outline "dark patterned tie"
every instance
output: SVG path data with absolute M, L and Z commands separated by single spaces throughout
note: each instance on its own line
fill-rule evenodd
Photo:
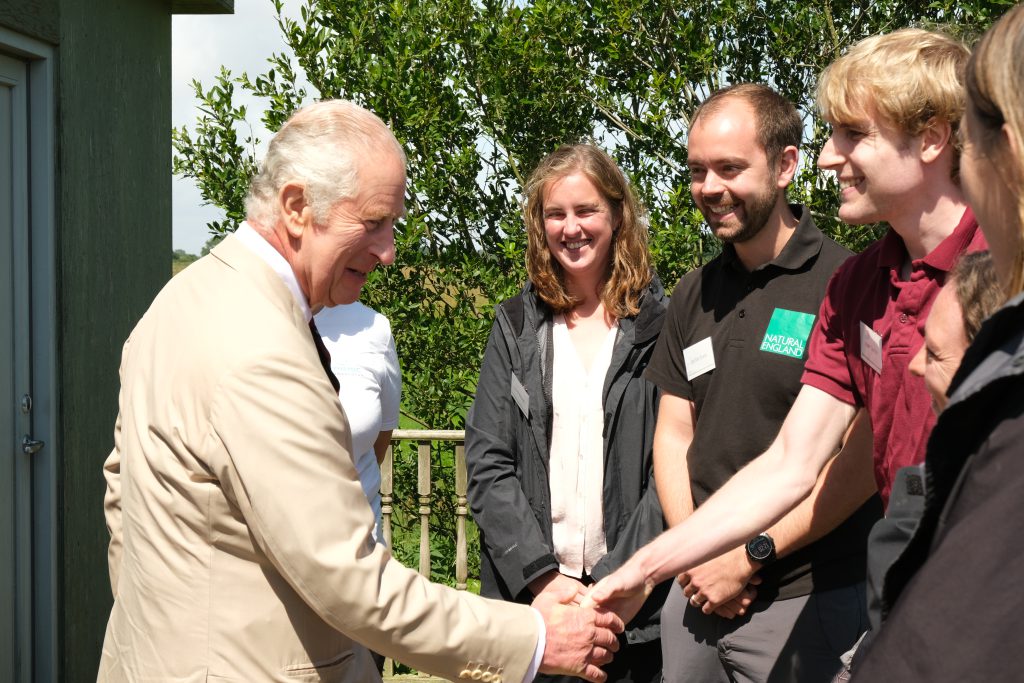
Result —
M 309 324 L 310 331 L 320 359 L 323 368 L 333 387 L 336 393 L 340 390 L 340 384 L 338 379 L 331 369 L 331 356 L 315 324 L 315 321 L 311 318 Z

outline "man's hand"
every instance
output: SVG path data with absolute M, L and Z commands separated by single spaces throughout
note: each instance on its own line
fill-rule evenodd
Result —
M 694 607 L 700 607 L 704 614 L 715 613 L 726 618 L 744 614 L 746 609 L 756 596 L 756 586 L 762 581 L 755 573 L 758 568 L 747 556 L 745 548 L 741 546 L 680 575 L 677 579 L 685 595 Z
M 535 598 L 539 598 L 543 595 L 553 599 L 554 603 L 580 605 L 583 597 L 586 592 L 586 587 L 579 580 L 562 574 L 555 569 L 529 582 L 528 588 L 534 594 Z
M 556 590 L 541 592 L 531 605 L 540 612 L 546 625 L 546 643 L 540 667 L 542 673 L 579 676 L 593 683 L 604 683 L 608 677 L 599 667 L 611 661 L 612 655 L 619 647 L 616 635 L 624 630 L 624 623 L 615 613 L 601 609 L 585 608 L 570 604 L 560 603 L 556 598 Z M 562 597 L 571 599 L 575 594 L 563 590 Z
M 593 606 L 605 608 L 616 613 L 624 623 L 628 623 L 640 609 L 654 588 L 653 584 L 648 581 L 633 562 L 628 562 L 620 568 L 591 587 L 581 604 L 584 608 Z

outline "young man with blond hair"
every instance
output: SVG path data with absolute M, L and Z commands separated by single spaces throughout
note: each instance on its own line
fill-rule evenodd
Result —
M 985 243 L 958 184 L 957 128 L 964 109 L 962 72 L 969 53 L 963 45 L 942 33 L 906 29 L 861 41 L 822 73 L 817 104 L 834 131 L 819 156 L 819 167 L 835 172 L 841 188 L 840 218 L 850 224 L 888 223 L 890 229 L 882 239 L 845 263 L 831 280 L 809 343 L 803 385 L 779 433 L 768 450 L 744 468 L 688 518 L 639 551 L 632 560 L 594 589 L 589 599 L 629 612 L 648 588 L 733 548 L 768 528 L 807 529 L 816 517 L 860 504 L 872 492 L 849 484 L 836 472 L 870 464 L 878 490 L 887 501 L 897 468 L 922 461 L 927 437 L 934 422 L 924 382 L 906 369 L 921 344 L 924 320 L 950 268 L 961 253 L 985 248 Z M 833 456 L 860 411 L 870 418 L 874 458 L 863 457 L 857 448 Z M 832 472 L 815 488 L 820 473 L 831 462 Z

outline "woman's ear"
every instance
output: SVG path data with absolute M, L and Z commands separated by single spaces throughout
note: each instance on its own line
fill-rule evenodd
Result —
M 1013 167 L 1019 169 L 1022 161 L 1021 153 L 1021 148 L 1022 142 L 1015 136 L 1008 123 L 1004 123 L 1001 128 L 1001 133 L 1004 140 L 1004 145 L 1011 155 L 1014 162 Z

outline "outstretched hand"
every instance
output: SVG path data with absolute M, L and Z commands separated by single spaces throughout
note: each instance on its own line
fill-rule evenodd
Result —
M 556 570 L 552 570 L 531 582 L 528 587 L 537 600 L 542 597 L 553 599 L 555 603 L 579 605 L 586 591 L 584 584 L 579 580 L 565 575 Z
M 617 614 L 624 623 L 628 623 L 640 609 L 655 586 L 632 564 L 628 562 L 620 568 L 591 587 L 581 604 L 584 608 L 589 607 L 603 608 Z
M 616 635 L 624 630 L 624 621 L 613 612 L 601 609 L 585 608 L 572 604 L 577 595 L 567 583 L 564 591 L 546 590 L 536 597 L 531 605 L 541 613 L 546 626 L 546 643 L 540 667 L 540 672 L 552 674 L 567 674 L 581 677 L 593 683 L 604 683 L 608 677 L 599 667 L 610 662 L 619 645 Z

